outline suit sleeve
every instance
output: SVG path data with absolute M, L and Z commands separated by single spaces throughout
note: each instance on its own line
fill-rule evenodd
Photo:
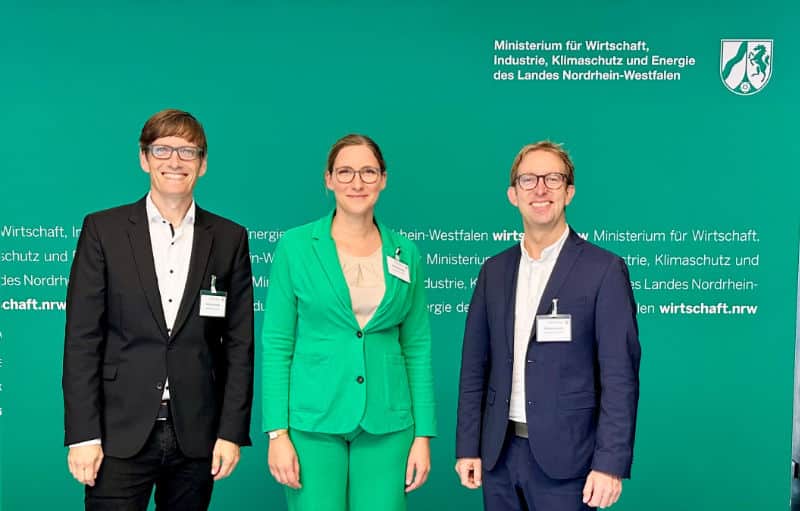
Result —
M 480 456 L 480 442 L 482 423 L 482 412 L 488 378 L 487 370 L 489 362 L 490 333 L 488 323 L 486 295 L 486 266 L 480 272 L 470 305 L 464 333 L 458 399 L 456 442 L 456 458 L 474 458 Z
M 241 445 L 251 445 L 249 434 L 253 393 L 254 341 L 252 275 L 247 231 L 242 227 L 239 243 L 235 253 L 230 286 L 227 299 L 227 323 L 222 343 L 225 350 L 227 367 L 225 387 L 218 432 L 218 437 Z
M 93 439 L 102 438 L 101 417 L 101 372 L 106 336 L 106 264 L 103 249 L 94 220 L 89 216 L 84 220 L 71 270 L 67 292 L 65 337 L 62 380 L 65 420 L 65 446 Z
M 431 333 L 429 316 L 426 305 L 422 264 L 420 255 L 415 249 L 416 269 L 411 282 L 411 305 L 409 311 L 400 326 L 399 340 L 405 361 L 411 395 L 415 432 L 415 436 L 423 436 L 432 437 L 436 435 L 437 425 L 435 413 L 435 402 L 433 384 Z
M 626 478 L 630 478 L 639 392 L 639 369 L 641 353 L 636 316 L 636 308 L 627 267 L 621 259 L 615 258 L 603 278 L 596 303 L 596 337 L 600 375 L 601 396 L 595 448 L 592 464 L 592 469 Z
M 270 273 L 269 287 L 266 300 L 262 338 L 262 430 L 266 432 L 278 429 L 286 429 L 289 425 L 289 384 L 290 366 L 293 358 L 296 335 L 297 311 L 297 300 L 291 277 L 287 241 L 285 237 L 277 245 Z

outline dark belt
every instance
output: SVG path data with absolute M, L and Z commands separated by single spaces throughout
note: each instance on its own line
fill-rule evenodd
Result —
M 156 419 L 158 421 L 166 421 L 170 419 L 170 414 L 169 407 L 170 405 L 169 400 L 162 400 L 159 407 Z
M 516 422 L 514 421 L 510 421 L 510 428 L 513 434 L 518 437 L 524 438 L 528 438 L 528 427 L 527 423 Z

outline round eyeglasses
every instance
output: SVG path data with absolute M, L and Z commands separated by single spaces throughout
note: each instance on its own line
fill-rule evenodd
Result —
M 349 167 L 341 167 L 333 170 L 333 173 L 337 181 L 343 184 L 351 183 L 354 179 L 356 174 L 358 174 L 361 181 L 366 184 L 372 184 L 378 181 L 381 174 L 381 170 L 373 167 L 364 167 L 358 170 L 353 169 Z
M 518 185 L 524 190 L 532 190 L 537 187 L 540 179 L 544 182 L 545 187 L 552 190 L 556 190 L 561 188 L 567 180 L 568 175 L 563 173 L 552 172 L 542 175 L 527 173 L 518 175 L 515 180 Z

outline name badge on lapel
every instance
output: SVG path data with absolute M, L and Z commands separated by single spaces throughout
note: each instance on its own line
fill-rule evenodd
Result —
M 552 313 L 545 315 L 540 315 L 536 316 L 536 342 L 571 342 L 571 314 L 558 314 L 557 305 L 558 299 L 554 298 L 552 302 Z
M 389 273 L 399 279 L 407 283 L 410 283 L 410 273 L 408 265 L 399 260 L 400 248 L 397 247 L 394 258 L 387 256 L 387 265 Z
M 201 290 L 199 315 L 203 317 L 215 317 L 220 318 L 225 317 L 227 292 L 216 291 L 216 276 L 211 274 L 211 281 L 210 290 Z

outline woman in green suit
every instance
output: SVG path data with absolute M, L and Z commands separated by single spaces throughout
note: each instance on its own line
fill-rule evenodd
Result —
M 386 183 L 385 163 L 377 143 L 362 135 L 347 135 L 334 144 L 328 157 L 324 183 L 337 199 L 334 212 L 316 221 L 287 231 L 276 248 L 270 278 L 263 331 L 263 429 L 270 435 L 268 458 L 271 475 L 286 488 L 289 510 L 344 511 L 405 510 L 405 494 L 424 484 L 430 468 L 429 438 L 436 434 L 432 376 L 430 328 L 424 294 L 420 255 L 415 245 L 375 220 L 374 207 Z

